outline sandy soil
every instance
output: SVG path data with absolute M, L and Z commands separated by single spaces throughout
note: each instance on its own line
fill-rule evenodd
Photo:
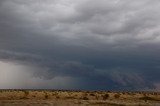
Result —
M 63 90 L 59 91 L 53 90 L 0 90 L 0 106 L 160 106 L 160 93 L 156 92 L 119 92 L 101 91 L 67 91 Z

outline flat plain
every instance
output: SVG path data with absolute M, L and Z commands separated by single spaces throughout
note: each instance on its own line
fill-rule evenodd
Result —
M 117 92 L 113 91 L 85 91 L 63 90 L 0 90 L 0 106 L 160 106 L 160 93 L 158 92 L 154 92 L 136 91 L 132 92 L 126 91 Z

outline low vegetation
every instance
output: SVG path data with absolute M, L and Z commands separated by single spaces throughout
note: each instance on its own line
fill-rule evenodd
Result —
M 120 94 L 116 94 L 113 96 L 117 99 L 120 98 Z
M 160 101 L 160 100 L 153 97 L 145 96 L 139 98 L 140 100 L 149 101 L 147 100 L 154 101 Z
M 109 98 L 109 94 L 106 94 L 102 96 L 103 98 L 103 100 L 105 100 Z
M 76 91 L 58 90 L 0 90 L 0 106 L 5 106 L 4 102 L 2 101 L 7 100 L 12 100 L 19 101 L 17 100 L 24 101 L 28 100 L 35 101 L 33 100 L 43 101 L 47 101 L 58 102 L 59 100 L 65 102 L 71 101 L 71 104 L 75 103 L 80 104 L 86 103 L 91 104 L 92 104 L 95 106 L 99 105 L 97 104 L 102 104 L 112 106 L 125 106 L 127 104 L 136 104 L 140 106 L 144 106 L 149 104 L 153 104 L 156 103 L 160 106 L 160 93 L 156 92 L 120 92 L 102 91 Z M 153 105 L 149 105 L 151 106 Z M 138 102 L 135 102 L 136 101 Z

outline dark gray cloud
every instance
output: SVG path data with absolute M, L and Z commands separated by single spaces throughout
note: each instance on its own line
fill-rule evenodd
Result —
M 5 79 L 4 83 L 0 82 L 3 88 L 12 87 L 10 88 L 43 88 L 44 84 L 46 88 L 79 89 L 127 89 L 132 90 L 143 89 L 159 89 L 159 85 L 160 81 L 159 76 L 160 74 L 159 69 L 160 61 L 159 57 L 160 49 L 159 44 L 160 46 L 160 25 L 160 15 L 159 11 L 160 7 L 160 1 L 156 0 L 153 1 L 149 0 L 133 0 L 135 1 L 127 0 L 100 0 L 102 1 L 94 0 L 44 0 L 46 1 L 38 0 L 0 0 L 0 63 L 2 76 L 6 72 L 6 77 L 12 69 L 6 68 L 10 65 L 16 73 L 25 77 L 19 78 L 21 79 L 14 87 L 11 83 L 16 76 L 15 76 L 10 80 L 3 77 Z M 27 78 L 32 79 L 27 82 L 27 87 L 24 85 Z M 34 82 L 35 86 L 29 82 Z M 48 85 L 53 82 L 53 86 Z M 64 79 L 68 82 L 63 83 Z M 24 68 L 23 71 L 19 66 Z M 24 76 L 26 72 L 28 76 Z

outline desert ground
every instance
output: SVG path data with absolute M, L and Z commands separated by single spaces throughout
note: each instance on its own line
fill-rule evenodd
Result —
M 160 93 L 158 92 L 126 92 L 128 91 L 123 92 L 105 91 L 83 91 L 55 90 L 0 90 L 0 106 L 160 106 Z

